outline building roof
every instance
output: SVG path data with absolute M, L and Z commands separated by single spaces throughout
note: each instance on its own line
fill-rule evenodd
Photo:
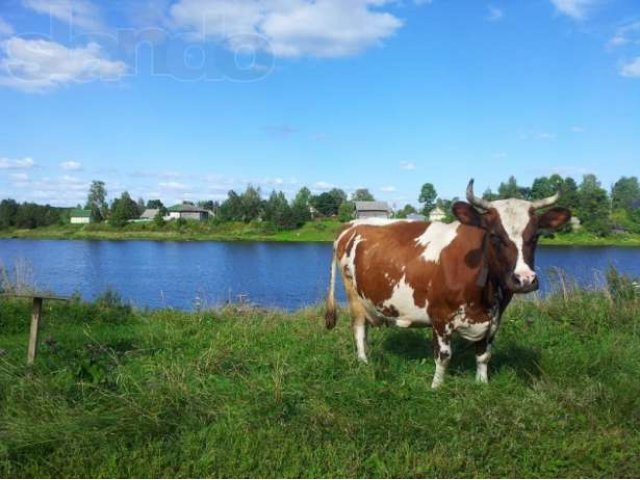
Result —
M 153 219 L 158 214 L 159 210 L 160 209 L 145 209 L 143 213 L 140 216 L 140 218 L 145 219 Z
M 173 206 L 168 209 L 171 212 L 181 212 L 202 213 L 209 213 L 209 211 L 203 208 L 194 205 L 190 203 L 184 203 L 178 204 Z
M 70 213 L 70 217 L 76 217 L 89 218 L 91 215 L 91 210 L 85 209 L 72 209 Z
M 424 215 L 417 213 L 410 213 L 412 214 L 408 214 L 406 218 L 409 220 L 413 220 L 424 221 L 426 220 L 426 217 Z
M 355 207 L 358 212 L 365 211 L 382 211 L 389 212 L 390 210 L 388 205 L 386 202 L 374 201 L 355 201 Z

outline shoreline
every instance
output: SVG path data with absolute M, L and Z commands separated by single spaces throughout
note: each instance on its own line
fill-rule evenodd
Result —
M 298 230 L 273 232 L 264 231 L 264 227 L 255 224 L 241 225 L 235 224 L 212 227 L 208 225 L 191 225 L 181 230 L 145 228 L 127 229 L 114 229 L 104 225 L 99 228 L 86 228 L 86 226 L 70 226 L 50 228 L 8 230 L 0 231 L 0 239 L 17 239 L 119 241 L 137 240 L 146 241 L 197 242 L 211 241 L 216 242 L 261 242 L 284 243 L 329 243 L 333 241 L 341 224 L 335 221 L 311 222 Z M 597 237 L 585 232 L 556 235 L 551 238 L 542 238 L 539 244 L 543 246 L 568 247 L 640 247 L 640 234 L 618 234 L 607 237 Z

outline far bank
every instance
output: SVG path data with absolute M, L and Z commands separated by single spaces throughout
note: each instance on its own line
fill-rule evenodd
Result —
M 201 222 L 190 222 L 180 225 L 170 223 L 163 226 L 158 226 L 151 223 L 134 223 L 121 227 L 113 227 L 107 224 L 71 225 L 46 227 L 31 229 L 18 229 L 0 230 L 0 238 L 87 240 L 146 240 L 169 241 L 260 241 L 283 242 L 329 242 L 333 241 L 342 224 L 336 220 L 317 220 L 306 224 L 301 228 L 293 230 L 276 230 L 269 224 L 262 222 L 229 222 L 223 223 Z M 585 231 L 580 232 L 562 233 L 540 239 L 542 245 L 559 246 L 617 246 L 640 247 L 640 234 L 618 233 L 601 237 Z

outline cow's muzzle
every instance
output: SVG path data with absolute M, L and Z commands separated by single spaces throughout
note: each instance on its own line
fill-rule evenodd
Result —
M 522 294 L 530 293 L 539 289 L 539 282 L 537 276 L 533 276 L 532 280 L 526 279 L 526 280 L 517 275 L 514 274 L 509 277 L 508 284 L 509 288 L 515 293 Z

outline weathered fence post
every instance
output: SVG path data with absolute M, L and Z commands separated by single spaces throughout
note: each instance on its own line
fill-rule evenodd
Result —
M 33 364 L 37 354 L 38 340 L 42 310 L 43 298 L 35 296 L 33 298 L 33 304 L 31 320 L 29 342 L 28 346 L 27 361 L 28 364 Z
M 45 294 L 22 294 L 19 293 L 15 294 L 0 294 L 0 298 L 10 297 L 21 298 L 28 298 L 32 299 L 32 309 L 29 340 L 27 352 L 27 364 L 29 365 L 33 364 L 37 355 L 38 345 L 38 339 L 42 316 L 42 309 L 44 299 L 60 301 L 69 301 L 68 297 L 53 296 L 49 296 Z

